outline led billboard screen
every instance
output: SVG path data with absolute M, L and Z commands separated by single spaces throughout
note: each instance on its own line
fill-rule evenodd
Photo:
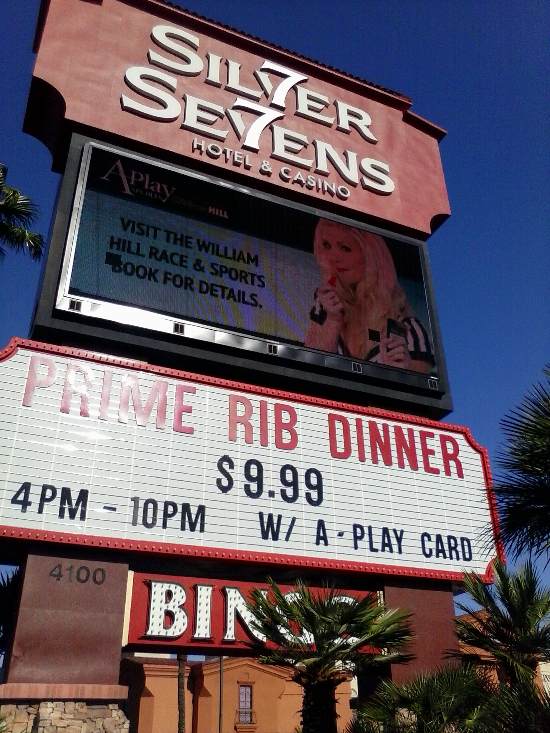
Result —
M 438 376 L 437 360 L 420 243 L 387 237 L 352 222 L 326 218 L 313 210 L 284 204 L 240 188 L 105 147 L 89 144 L 85 148 L 58 299 L 75 298 L 94 304 L 112 304 L 104 313 L 113 320 L 172 331 L 175 323 L 210 326 L 225 332 L 298 347 L 301 352 L 315 351 L 410 372 Z M 101 317 L 103 312 L 97 309 L 92 314 Z

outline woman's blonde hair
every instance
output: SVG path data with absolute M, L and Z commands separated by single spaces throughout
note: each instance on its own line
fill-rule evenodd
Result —
M 320 219 L 315 230 L 314 243 L 314 254 L 321 269 L 328 273 L 325 250 L 323 246 L 324 241 L 334 242 L 336 234 L 341 241 L 357 243 L 363 253 L 364 270 L 356 285 L 346 285 L 340 281 L 337 274 L 330 274 L 335 280 L 334 287 L 345 309 L 342 338 L 351 355 L 357 358 L 365 358 L 370 350 L 377 342 L 369 339 L 369 329 L 385 335 L 388 319 L 399 321 L 412 315 L 406 296 L 398 281 L 393 259 L 384 240 L 380 235 L 325 219 Z

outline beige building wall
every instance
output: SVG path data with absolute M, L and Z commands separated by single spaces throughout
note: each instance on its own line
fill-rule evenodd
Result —
M 202 663 L 196 663 L 187 668 L 186 691 L 186 733 L 294 733 L 300 724 L 300 710 L 302 703 L 302 689 L 290 680 L 290 671 L 260 664 L 251 658 L 224 658 L 222 682 L 222 712 L 221 729 L 219 723 L 220 679 L 220 664 L 218 659 Z M 164 733 L 177 730 L 177 666 L 175 661 L 156 662 L 134 658 L 142 670 L 142 691 L 136 709 L 138 717 L 135 733 Z M 337 710 L 339 717 L 339 730 L 343 731 L 351 718 L 350 700 L 351 688 L 347 681 L 338 687 L 337 694 Z M 251 691 L 250 715 L 239 716 L 239 687 L 245 687 Z
M 178 717 L 177 690 L 177 665 L 175 661 L 143 661 L 142 665 L 143 673 L 143 685 L 137 705 L 137 725 L 135 729 L 136 733 L 176 733 Z M 189 669 L 187 669 L 186 680 L 185 703 L 187 722 L 186 731 L 192 731 L 191 725 L 193 705 L 193 696 L 187 685 Z

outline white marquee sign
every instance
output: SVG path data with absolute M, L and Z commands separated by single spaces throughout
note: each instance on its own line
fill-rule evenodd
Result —
M 0 466 L 0 535 L 199 556 L 459 579 L 464 570 L 484 573 L 497 550 L 488 547 L 483 532 L 491 522 L 486 456 L 464 428 L 218 380 L 78 351 L 14 340 L 0 363 Z

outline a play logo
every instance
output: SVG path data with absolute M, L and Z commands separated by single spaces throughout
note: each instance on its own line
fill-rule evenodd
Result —
M 122 160 L 119 158 L 99 180 L 106 181 L 111 183 L 115 182 L 120 185 L 120 190 L 126 194 L 132 196 L 144 197 L 166 203 L 174 193 L 176 188 L 153 178 L 149 173 L 133 168 L 128 169 L 124 167 Z

